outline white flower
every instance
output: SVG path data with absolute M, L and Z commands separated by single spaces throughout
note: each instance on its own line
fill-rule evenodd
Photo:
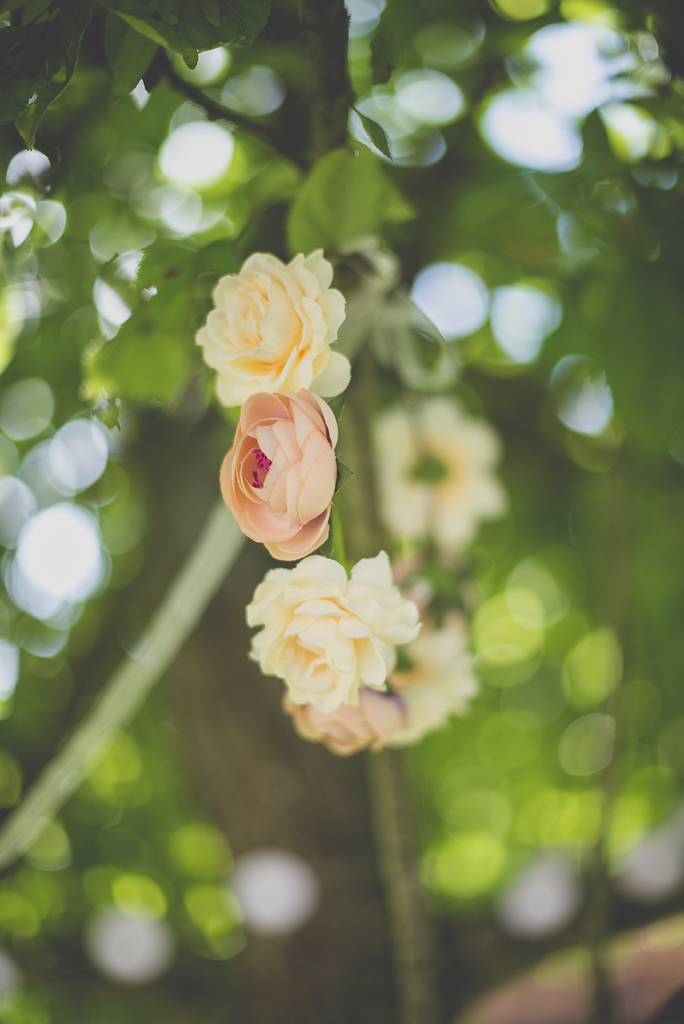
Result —
M 421 400 L 410 412 L 396 407 L 377 416 L 373 431 L 381 515 L 387 529 L 398 539 L 417 541 L 432 538 L 443 550 L 454 551 L 468 544 L 474 537 L 480 520 L 499 516 L 506 508 L 505 491 L 494 474 L 494 468 L 500 456 L 500 446 L 497 434 L 489 424 L 467 416 L 455 401 L 442 397 Z
M 345 317 L 345 300 L 340 292 L 330 287 L 333 272 L 331 264 L 323 258 L 321 249 L 308 256 L 297 255 L 287 266 L 273 255 L 256 253 L 249 257 L 238 274 L 221 277 L 213 292 L 214 309 L 209 314 L 206 325 L 198 332 L 197 341 L 202 347 L 205 362 L 218 372 L 217 395 L 225 406 L 241 405 L 256 392 L 298 393 L 303 387 L 322 397 L 336 396 L 346 388 L 350 375 L 350 364 L 344 355 L 329 350 Z
M 384 742 L 389 746 L 403 746 L 418 742 L 426 733 L 441 727 L 452 713 L 461 714 L 468 710 L 468 702 L 479 690 L 479 682 L 472 670 L 473 656 L 469 650 L 465 624 L 459 615 L 449 616 L 441 629 L 425 629 L 406 651 L 414 667 L 407 671 L 393 671 L 389 680 L 394 692 L 402 698 L 407 709 L 408 724 Z
M 395 664 L 394 645 L 412 641 L 420 630 L 418 610 L 413 602 L 403 597 L 393 583 L 388 555 L 382 551 L 376 558 L 360 560 L 354 567 L 349 581 L 343 567 L 336 561 L 316 555 L 308 556 L 293 569 L 276 568 L 268 572 L 247 609 L 247 621 L 250 626 L 265 626 L 253 639 L 250 657 L 259 664 L 264 674 L 277 676 L 285 681 L 292 699 L 297 705 L 310 703 L 321 712 L 333 712 L 343 703 L 356 705 L 360 686 L 364 684 L 383 690 L 388 672 Z

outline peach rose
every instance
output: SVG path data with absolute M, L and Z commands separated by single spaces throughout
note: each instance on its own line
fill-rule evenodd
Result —
M 348 756 L 368 747 L 379 751 L 392 736 L 407 725 L 405 710 L 401 698 L 363 687 L 359 691 L 359 702 L 355 706 L 343 704 L 335 711 L 328 714 L 318 711 L 312 704 L 296 705 L 286 692 L 283 699 L 283 710 L 292 717 L 295 729 L 302 738 L 312 742 L 323 742 L 335 755 Z
M 394 587 L 388 555 L 381 551 L 375 558 L 361 560 L 353 567 L 349 581 L 343 566 L 334 560 L 311 554 L 292 569 L 274 568 L 267 573 L 246 610 L 248 625 L 265 627 L 252 639 L 250 658 L 259 664 L 263 673 L 284 679 L 294 704 L 314 704 L 318 712 L 334 712 L 342 703 L 354 705 L 358 703 L 360 687 L 364 685 L 384 689 L 388 672 L 394 667 L 396 657 L 394 645 L 413 641 L 420 630 L 418 609 Z
M 205 363 L 218 371 L 217 392 L 220 401 L 227 406 L 241 405 L 256 392 L 296 393 L 304 387 L 325 398 L 338 395 L 347 387 L 350 375 L 350 364 L 346 357 L 329 349 L 345 316 L 345 300 L 340 292 L 330 287 L 333 272 L 331 264 L 323 258 L 321 249 L 308 256 L 298 255 L 287 265 L 272 255 L 256 253 L 249 257 L 238 274 L 221 277 L 214 290 L 213 299 L 216 308 L 209 313 L 206 325 L 197 333 L 197 343 L 202 346 Z
M 333 413 L 323 400 L 302 389 L 297 396 L 258 394 L 249 398 L 243 407 L 233 446 L 223 462 L 220 475 L 221 489 L 225 501 L 244 533 L 253 540 L 263 543 L 274 557 L 288 562 L 308 555 L 326 540 L 332 499 L 336 484 L 337 470 L 334 448 L 337 441 L 337 424 Z

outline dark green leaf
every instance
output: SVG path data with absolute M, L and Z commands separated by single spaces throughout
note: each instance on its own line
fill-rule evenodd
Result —
M 390 159 L 393 159 L 389 140 L 382 126 L 370 118 L 360 112 L 358 109 L 354 108 L 362 123 L 364 129 L 375 147 L 385 156 Z
M 372 79 L 374 85 L 384 85 L 389 81 L 394 70 L 393 49 L 391 35 L 387 30 L 380 29 L 370 43 Z
M 388 178 L 380 162 L 364 145 L 356 155 L 345 149 L 338 149 L 328 154 L 318 162 L 302 186 L 288 216 L 287 232 L 290 251 L 307 253 L 317 248 L 339 248 L 377 233 L 383 221 L 401 222 L 415 217 L 415 212 Z
M 37 128 L 47 108 L 67 87 L 75 71 L 81 38 L 91 18 L 92 8 L 90 0 L 73 0 L 67 5 L 52 0 L 31 24 L 7 27 L 0 31 L 0 124 L 14 121 L 28 148 L 33 148 Z
M 270 0 L 98 0 L 103 6 L 124 18 L 131 27 L 159 44 L 169 48 L 181 55 L 189 68 L 196 66 L 198 52 L 230 43 L 249 45 L 263 28 L 269 12 Z
M 338 459 L 337 462 L 337 478 L 335 490 L 335 493 L 339 491 L 350 478 L 354 475 L 353 471 Z
M 197 274 L 209 272 L 218 277 L 230 274 L 238 273 L 242 262 L 238 254 L 234 243 L 226 240 L 218 240 L 211 243 L 199 251 L 197 255 Z
M 123 95 L 131 92 L 136 86 L 147 70 L 157 49 L 157 44 L 148 37 L 136 31 L 121 18 L 110 12 L 107 17 L 105 25 L 104 42 L 107 59 L 113 74 L 116 95 Z

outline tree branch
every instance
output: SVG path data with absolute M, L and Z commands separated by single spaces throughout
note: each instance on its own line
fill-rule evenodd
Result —
M 177 73 L 166 55 L 162 53 L 161 58 L 163 63 L 160 69 L 174 89 L 191 102 L 202 108 L 210 121 L 225 121 L 232 124 L 239 129 L 245 131 L 264 142 L 281 155 L 305 169 L 307 164 L 301 157 L 292 152 L 283 140 L 269 128 L 231 110 L 207 96 L 204 91 L 188 82 Z
M 354 98 L 347 70 L 347 55 L 349 16 L 343 0 L 302 0 L 301 8 L 306 47 L 310 55 L 311 67 L 312 148 L 315 160 L 336 148 L 344 146 L 347 142 L 349 109 Z
M 220 498 L 211 510 L 198 538 L 137 645 L 137 654 L 125 657 L 109 678 L 93 707 L 23 796 L 21 802 L 4 820 L 0 829 L 0 870 L 6 868 L 37 840 L 50 821 L 85 779 L 96 760 L 103 755 L 116 736 L 131 720 L 155 684 L 172 662 L 190 634 L 242 549 L 246 539 Z
M 391 935 L 395 977 L 399 998 L 399 1024 L 434 1024 L 437 1018 L 435 975 L 435 951 L 431 927 L 419 878 L 404 751 L 386 750 L 368 755 L 367 772 L 374 838 Z M 342 416 L 341 454 L 355 472 L 340 495 L 347 543 L 352 561 L 376 555 L 387 542 L 379 519 L 370 434 L 376 366 L 368 348 L 364 348 L 355 362 Z
M 367 754 L 367 771 L 375 841 L 391 930 L 396 983 L 399 993 L 399 1024 L 435 1024 L 437 1017 L 435 950 L 431 925 L 426 909 L 423 890 L 418 876 L 404 751 L 395 750 Z

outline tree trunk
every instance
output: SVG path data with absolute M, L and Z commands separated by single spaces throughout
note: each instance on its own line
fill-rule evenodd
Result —
M 321 746 L 300 740 L 280 706 L 284 686 L 278 679 L 263 677 L 257 666 L 247 660 L 250 633 L 245 624 L 244 609 L 270 563 L 264 552 L 250 543 L 173 668 L 172 679 L 179 728 L 197 793 L 215 822 L 224 830 L 236 856 L 259 847 L 279 847 L 298 853 L 312 865 L 322 884 L 322 902 L 317 915 L 300 932 L 284 938 L 248 937 L 247 946 L 229 965 L 236 982 L 238 1005 L 230 1008 L 230 1022 L 244 1024 L 394 1024 L 398 1016 L 394 998 L 390 940 L 374 852 L 363 757 L 337 758 Z

